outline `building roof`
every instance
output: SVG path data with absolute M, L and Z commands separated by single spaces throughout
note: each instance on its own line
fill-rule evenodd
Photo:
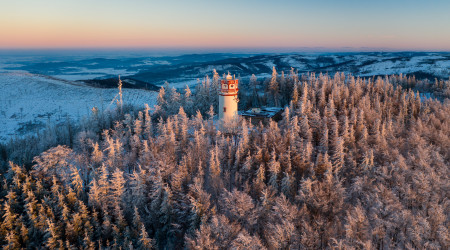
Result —
M 280 113 L 284 110 L 284 108 L 276 107 L 263 107 L 259 108 L 253 108 L 249 110 L 239 112 L 239 115 L 250 117 L 258 117 L 271 118 Z

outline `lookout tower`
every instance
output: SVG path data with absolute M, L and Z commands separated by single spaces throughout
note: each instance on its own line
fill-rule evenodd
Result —
M 219 96 L 219 119 L 227 120 L 232 119 L 236 117 L 238 113 L 238 96 L 237 98 L 238 92 L 238 80 L 233 77 L 228 73 L 225 80 L 221 80 L 221 86 Z

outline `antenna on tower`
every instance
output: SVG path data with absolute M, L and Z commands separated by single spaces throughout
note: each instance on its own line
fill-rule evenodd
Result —
M 119 102 L 120 112 L 122 113 L 123 102 L 122 95 L 122 82 L 120 78 L 120 74 L 119 76 L 119 81 L 118 85 L 119 93 Z
M 123 103 L 122 94 L 122 80 L 120 78 L 120 74 L 119 76 L 119 80 L 118 85 L 119 93 L 117 94 L 116 95 L 108 106 L 107 109 L 108 109 L 115 101 L 117 105 L 120 109 L 121 114 L 122 112 Z M 119 98 L 119 99 L 116 98 L 120 97 Z

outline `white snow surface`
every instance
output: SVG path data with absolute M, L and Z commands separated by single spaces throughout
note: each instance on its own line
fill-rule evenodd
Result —
M 97 78 L 108 77 L 120 75 L 123 76 L 127 76 L 132 75 L 137 73 L 137 71 L 129 71 L 126 69 L 103 68 L 95 69 L 89 69 L 85 67 L 64 67 L 63 69 L 67 72 L 65 73 L 54 75 L 52 73 L 52 76 L 67 80 L 75 81 L 76 80 L 85 80 Z
M 0 84 L 1 88 L 0 97 L 0 142 L 6 141 L 16 136 L 20 137 L 25 135 L 34 133 L 38 130 L 43 128 L 48 122 L 55 123 L 66 121 L 67 117 L 75 121 L 90 114 L 93 107 L 97 107 L 100 112 L 115 108 L 116 104 L 111 102 L 118 93 L 118 89 L 103 89 L 91 87 L 78 82 L 65 81 L 43 76 L 26 73 L 0 73 Z M 147 103 L 151 108 L 156 102 L 156 97 L 158 93 L 139 89 L 123 89 L 123 98 L 124 104 L 131 104 L 143 108 Z
M 406 74 L 413 73 L 419 71 L 435 74 L 444 77 L 448 76 L 450 73 L 450 62 L 440 56 L 432 55 L 430 56 L 416 56 L 409 59 L 411 60 L 395 60 L 392 58 L 379 58 L 376 62 L 369 65 L 360 67 L 361 76 L 380 75 L 384 75 L 399 74 L 401 73 Z
M 266 65 L 268 68 L 273 69 L 271 68 L 278 66 L 276 65 L 275 65 L 273 61 L 268 61 L 262 64 Z
M 282 58 L 282 61 L 295 69 L 302 70 L 307 70 L 307 68 L 305 64 L 301 62 L 294 58 L 290 57 L 284 57 L 286 58 Z

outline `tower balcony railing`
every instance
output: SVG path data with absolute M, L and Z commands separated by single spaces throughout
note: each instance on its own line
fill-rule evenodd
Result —
M 221 92 L 227 94 L 233 94 L 237 93 L 239 89 L 235 88 L 237 89 L 221 89 Z

